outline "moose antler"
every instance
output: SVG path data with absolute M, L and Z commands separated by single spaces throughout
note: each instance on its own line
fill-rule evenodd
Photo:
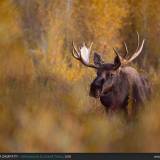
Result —
M 93 41 L 91 44 L 89 48 L 85 45 L 85 42 L 83 45 L 79 50 L 79 52 L 75 45 L 73 41 L 72 43 L 73 47 L 73 51 L 72 54 L 74 58 L 78 60 L 83 64 L 88 67 L 94 68 L 97 69 L 100 67 L 93 64 L 89 64 L 89 58 L 91 50 L 93 43 Z
M 114 48 L 113 49 L 114 51 L 121 61 L 122 65 L 125 65 L 131 62 L 136 58 L 139 56 L 142 51 L 144 44 L 145 40 L 144 38 L 140 46 L 139 41 L 139 34 L 137 31 L 137 46 L 136 50 L 131 57 L 132 58 L 126 59 L 126 57 L 128 54 L 128 49 L 126 44 L 124 41 L 124 44 L 126 52 L 123 59 L 122 55 L 121 57 L 118 51 Z

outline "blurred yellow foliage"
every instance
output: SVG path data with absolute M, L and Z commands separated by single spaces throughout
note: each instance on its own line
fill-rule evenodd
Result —
M 151 1 L 137 0 L 133 1 L 127 0 L 67 0 L 63 1 L 57 0 L 52 1 L 40 0 L 1 0 L 0 3 L 0 126 L 1 130 L 0 135 L 0 152 L 108 152 L 155 152 L 160 150 L 159 136 L 160 130 L 159 116 L 160 112 L 159 106 L 160 102 L 159 63 L 159 52 L 160 50 L 158 42 L 159 26 L 159 1 Z M 139 121 L 131 124 L 127 124 L 122 114 L 116 114 L 112 117 L 108 117 L 105 113 L 104 108 L 99 101 L 88 96 L 90 84 L 95 76 L 95 71 L 84 66 L 74 59 L 71 54 L 72 50 L 72 40 L 79 46 L 85 41 L 88 45 L 92 40 L 94 43 L 91 55 L 91 63 L 93 60 L 93 51 L 99 51 L 106 60 L 112 62 L 114 55 L 111 47 L 119 47 L 123 52 L 122 43 L 126 39 L 131 51 L 135 49 L 135 38 L 131 39 L 131 35 L 137 30 L 148 39 L 145 47 L 144 57 L 139 60 L 142 65 L 144 59 L 148 64 L 152 62 L 147 71 L 151 78 L 153 85 L 156 90 L 152 101 L 146 104 L 146 110 L 141 111 L 139 115 Z M 140 67 L 136 64 L 136 68 Z

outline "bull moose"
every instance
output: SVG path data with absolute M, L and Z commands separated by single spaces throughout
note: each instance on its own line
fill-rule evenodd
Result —
M 89 58 L 92 46 L 93 43 L 91 43 L 90 47 L 86 47 L 85 43 L 79 50 L 78 50 L 73 41 L 73 53 L 72 51 L 73 56 L 83 64 L 88 67 L 96 69 L 97 75 L 95 79 L 93 81 L 90 86 L 90 93 L 89 95 L 95 98 L 99 98 L 101 102 L 105 107 L 106 111 L 112 113 L 119 110 L 123 110 L 128 114 L 128 106 L 130 103 L 132 107 L 131 111 L 134 115 L 138 109 L 140 105 L 141 106 L 144 104 L 145 100 L 149 98 L 151 93 L 151 88 L 150 84 L 148 80 L 145 76 L 141 74 L 133 67 L 129 66 L 129 65 L 133 60 L 139 56 L 142 51 L 145 41 L 145 39 L 143 39 L 141 45 L 139 43 L 139 35 L 137 31 L 137 48 L 136 50 L 131 57 L 132 58 L 127 58 L 128 56 L 128 49 L 126 44 L 124 41 L 125 51 L 124 57 L 120 55 L 118 51 L 114 48 L 113 49 L 116 55 L 113 63 L 105 63 L 104 61 L 99 54 L 95 52 L 94 55 L 94 64 L 90 64 L 89 62 Z

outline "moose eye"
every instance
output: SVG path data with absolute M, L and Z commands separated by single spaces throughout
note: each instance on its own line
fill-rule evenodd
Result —
M 109 79 L 110 77 L 110 73 L 107 73 L 106 75 L 106 79 Z
M 109 78 L 113 78 L 114 74 L 112 73 L 108 73 L 106 76 L 107 80 Z
M 115 75 L 112 73 L 110 73 L 110 77 L 113 77 Z
M 97 73 L 97 76 L 100 76 L 102 74 L 99 70 Z

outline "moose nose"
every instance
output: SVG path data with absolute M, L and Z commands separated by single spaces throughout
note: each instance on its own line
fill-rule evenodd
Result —
M 95 87 L 100 88 L 101 88 L 104 82 L 104 79 L 102 78 L 98 79 L 94 82 Z
M 90 89 L 90 94 L 89 95 L 93 97 L 98 98 L 100 96 L 102 88 L 104 83 L 104 79 L 102 78 L 96 78 L 92 83 Z

